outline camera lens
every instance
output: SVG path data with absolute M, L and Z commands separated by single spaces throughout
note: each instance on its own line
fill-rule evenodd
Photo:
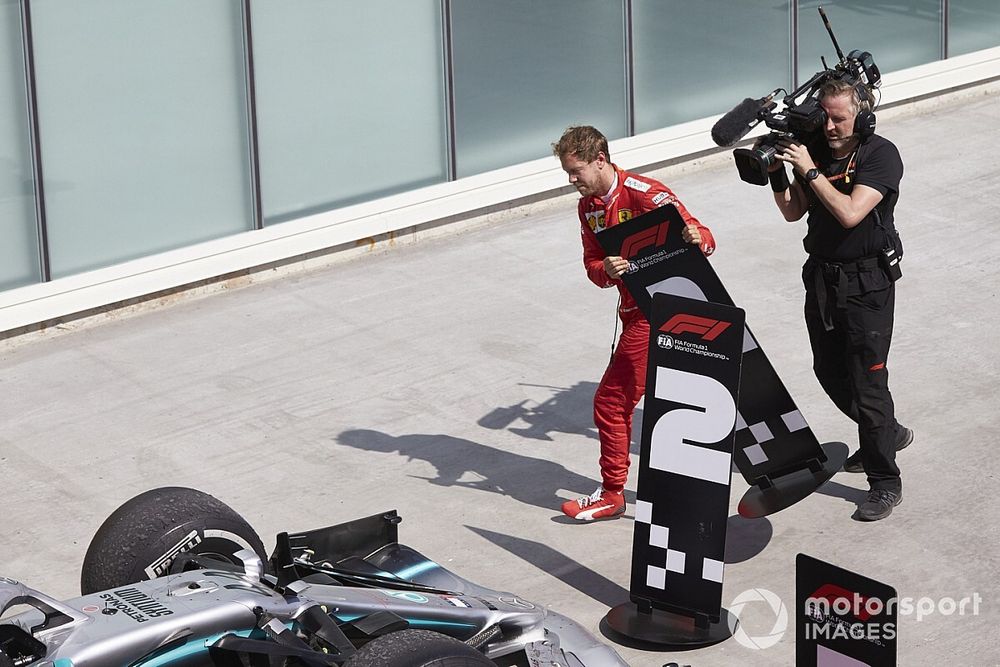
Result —
M 765 137 L 754 149 L 734 149 L 734 157 L 740 177 L 745 182 L 762 186 L 768 184 L 768 170 L 775 160 L 776 148 L 775 141 Z

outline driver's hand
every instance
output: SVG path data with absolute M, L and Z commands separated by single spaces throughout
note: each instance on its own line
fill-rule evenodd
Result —
M 692 224 L 686 224 L 682 231 L 682 239 L 689 244 L 700 245 L 702 240 L 698 227 Z
M 616 280 L 620 278 L 623 274 L 627 272 L 630 266 L 629 261 L 619 256 L 608 256 L 604 258 L 604 268 L 609 277 Z

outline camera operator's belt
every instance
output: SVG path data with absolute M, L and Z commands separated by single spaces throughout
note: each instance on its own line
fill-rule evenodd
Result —
M 829 331 L 833 329 L 832 311 L 834 307 L 838 309 L 846 308 L 848 293 L 848 280 L 850 275 L 879 267 L 878 257 L 867 257 L 848 262 L 830 262 L 811 255 L 807 261 L 807 266 L 811 271 L 818 304 L 825 330 Z M 831 301 L 829 292 L 832 287 L 836 299 L 835 303 Z

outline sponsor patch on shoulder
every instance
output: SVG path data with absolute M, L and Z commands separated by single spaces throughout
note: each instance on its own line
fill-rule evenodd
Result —
M 652 198 L 652 204 L 659 206 L 662 202 L 670 203 L 674 200 L 669 193 L 665 192 L 661 192 Z
M 635 190 L 642 192 L 646 192 L 651 188 L 651 184 L 640 181 L 632 177 L 627 177 L 624 182 L 624 186 L 629 188 Z
M 606 226 L 605 221 L 605 211 L 602 210 L 587 212 L 586 215 L 587 224 L 592 231 L 596 233 L 604 230 Z

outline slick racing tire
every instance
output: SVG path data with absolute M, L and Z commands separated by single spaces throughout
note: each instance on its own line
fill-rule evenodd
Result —
M 433 631 L 414 629 L 405 629 L 378 637 L 364 645 L 355 655 L 345 662 L 344 667 L 477 667 L 484 666 L 495 667 L 495 663 L 474 648 L 456 639 Z
M 186 552 L 217 557 L 239 564 L 233 554 L 249 547 L 265 562 L 267 558 L 261 539 L 246 521 L 231 508 L 212 496 L 194 489 L 179 487 L 163 487 L 146 492 L 127 501 L 108 517 L 92 539 L 83 563 L 81 578 L 81 591 L 85 595 L 155 578 L 167 573 L 171 564 L 179 554 Z

